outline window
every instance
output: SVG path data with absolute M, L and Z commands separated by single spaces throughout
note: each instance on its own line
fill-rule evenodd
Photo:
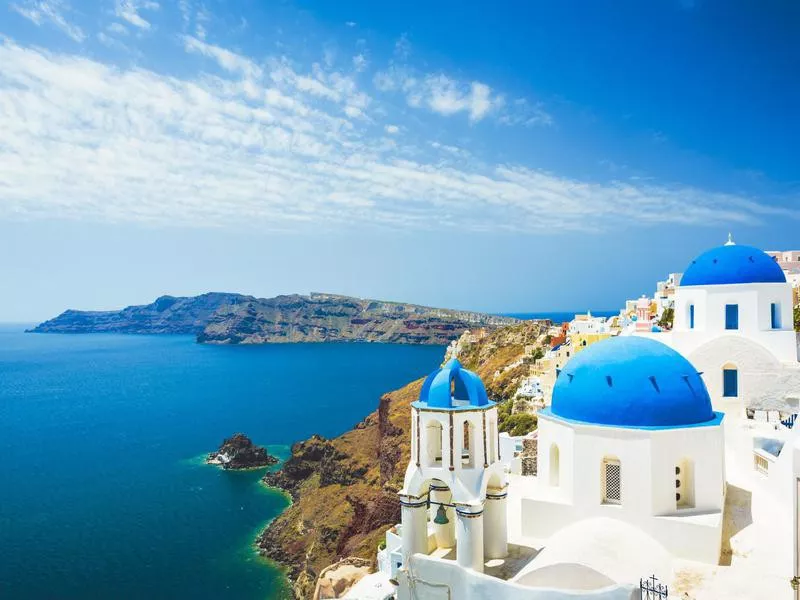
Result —
M 738 304 L 727 304 L 725 308 L 725 330 L 738 330 L 739 326 L 738 321 Z
M 691 459 L 682 459 L 679 464 L 675 466 L 675 493 L 676 507 L 680 509 L 694 507 L 693 482 L 693 465 Z
M 475 449 L 475 433 L 474 426 L 468 421 L 464 421 L 463 426 L 463 440 L 461 455 L 461 465 L 468 468 L 474 467 Z
M 694 304 L 690 304 L 692 305 L 689 305 L 689 327 L 690 329 L 694 329 L 695 325 L 695 308 Z
M 621 504 L 622 491 L 621 472 L 621 465 L 619 460 L 615 458 L 607 458 L 603 460 L 603 493 L 602 495 L 604 504 Z
M 556 444 L 552 444 L 550 448 L 550 452 L 549 456 L 550 460 L 549 464 L 550 470 L 549 477 L 550 475 L 550 485 L 555 487 L 559 486 L 560 476 L 560 464 L 559 449 Z
M 430 422 L 425 428 L 426 466 L 441 466 L 442 462 L 442 425 L 437 422 Z
M 732 367 L 725 367 L 723 370 L 723 397 L 738 397 L 738 372 L 736 368 Z
M 778 303 L 771 303 L 771 329 L 781 329 L 780 318 L 780 307 Z

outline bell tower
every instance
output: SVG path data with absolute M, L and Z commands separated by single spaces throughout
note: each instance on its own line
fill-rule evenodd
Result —
M 429 375 L 422 387 L 418 401 L 412 403 L 411 459 L 406 471 L 403 488 L 401 492 L 403 556 L 405 564 L 414 553 L 428 554 L 435 551 L 449 557 L 455 546 L 455 558 L 459 565 L 482 572 L 485 559 L 501 558 L 507 555 L 507 530 L 506 513 L 507 475 L 501 462 L 496 404 L 488 399 L 484 385 L 476 374 L 463 368 L 457 359 L 451 359 L 442 367 Z

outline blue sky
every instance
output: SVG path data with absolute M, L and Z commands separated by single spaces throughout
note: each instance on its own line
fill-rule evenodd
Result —
M 70 308 L 101 309 L 148 302 L 161 293 L 193 294 L 216 289 L 268 296 L 280 293 L 326 291 L 493 312 L 616 308 L 626 299 L 652 290 L 657 279 L 682 268 L 700 251 L 723 242 L 730 230 L 738 241 L 770 249 L 799 248 L 800 215 L 800 77 L 800 5 L 793 2 L 670 0 L 643 2 L 254 2 L 122 0 L 0 0 L 0 321 L 34 321 Z

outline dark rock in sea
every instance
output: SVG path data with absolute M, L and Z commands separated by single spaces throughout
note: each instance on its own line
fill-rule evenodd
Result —
M 268 454 L 267 449 L 256 445 L 245 435 L 241 433 L 236 433 L 230 438 L 224 440 L 218 451 L 210 453 L 206 459 L 206 463 L 219 465 L 226 469 L 235 470 L 257 468 L 273 465 L 277 463 L 278 459 Z

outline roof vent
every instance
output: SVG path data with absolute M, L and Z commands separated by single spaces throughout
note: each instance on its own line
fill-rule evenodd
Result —
M 654 376 L 650 376 L 649 379 L 655 390 L 660 393 L 660 390 L 656 380 L 656 377 Z
M 612 377 L 607 375 L 606 377 L 606 381 L 609 387 L 611 387 L 613 386 Z

